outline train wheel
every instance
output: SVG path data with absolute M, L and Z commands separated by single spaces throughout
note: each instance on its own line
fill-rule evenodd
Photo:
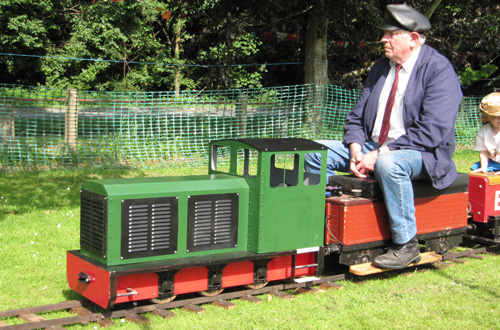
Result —
M 156 298 L 149 299 L 150 302 L 157 304 L 163 304 L 168 303 L 172 301 L 176 298 L 176 295 L 174 295 L 172 296 L 164 299 Z
M 221 293 L 224 289 L 222 288 L 217 290 L 211 290 L 201 291 L 197 292 L 202 296 L 209 297 L 215 296 Z
M 267 280 L 266 282 L 260 283 L 249 284 L 245 285 L 246 288 L 255 290 L 260 289 L 264 287 L 268 284 Z

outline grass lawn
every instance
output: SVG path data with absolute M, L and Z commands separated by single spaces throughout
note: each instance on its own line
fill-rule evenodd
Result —
M 468 259 L 468 264 L 456 264 L 451 267 L 416 272 L 410 268 L 403 277 L 394 272 L 368 278 L 361 284 L 343 282 L 344 288 L 312 294 L 294 295 L 291 301 L 261 296 L 266 302 L 258 305 L 237 300 L 235 309 L 227 310 L 205 304 L 206 313 L 198 315 L 181 310 L 174 310 L 178 317 L 166 320 L 148 314 L 151 321 L 146 327 L 118 320 L 115 328 L 132 329 L 196 328 L 201 329 L 448 329 L 500 329 L 498 313 L 500 302 L 500 256 L 488 255 L 484 260 Z M 190 169 L 154 170 L 82 170 L 0 174 L 0 310 L 14 309 L 44 304 L 56 303 L 70 299 L 80 298 L 67 287 L 65 272 L 65 251 L 79 248 L 79 189 L 84 179 L 97 178 L 205 174 L 205 168 Z M 470 165 L 478 160 L 477 152 L 456 152 L 455 161 L 460 171 L 467 172 Z M 67 327 L 73 329 L 94 329 L 96 324 Z M 46 318 L 62 316 L 50 314 Z

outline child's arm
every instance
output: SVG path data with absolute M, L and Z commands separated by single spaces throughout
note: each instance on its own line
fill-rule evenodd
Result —
M 479 168 L 475 170 L 471 171 L 471 173 L 475 173 L 479 172 L 486 173 L 488 165 L 489 157 L 488 151 L 484 150 L 485 151 L 480 151 L 479 155 L 480 161 L 480 168 Z

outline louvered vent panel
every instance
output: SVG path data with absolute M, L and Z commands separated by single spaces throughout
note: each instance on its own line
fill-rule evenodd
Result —
M 215 223 L 214 228 L 215 232 L 214 239 L 214 243 L 217 244 L 230 243 L 231 239 L 232 217 L 232 200 L 221 200 L 215 202 Z
M 128 236 L 127 248 L 129 253 L 133 253 L 147 251 L 149 247 L 149 230 L 150 232 L 149 205 L 140 205 L 136 206 L 130 205 L 128 211 Z
M 81 191 L 80 241 L 81 249 L 94 253 L 101 257 L 106 258 L 107 228 L 107 198 L 104 196 L 84 190 Z
M 177 198 L 167 198 L 140 199 L 132 200 L 124 200 L 122 204 L 122 251 L 121 255 L 123 259 L 153 256 L 176 253 L 177 241 L 177 225 L 178 221 Z
M 188 231 L 188 252 L 209 250 L 233 247 L 237 245 L 238 221 L 238 194 L 211 195 L 192 196 L 189 198 Z
M 170 239 L 172 236 L 171 230 L 173 229 L 171 224 L 172 220 L 171 204 L 153 204 L 152 213 L 152 250 L 165 249 L 169 249 L 171 244 Z
M 200 201 L 194 203 L 195 222 L 194 223 L 194 246 L 211 245 L 212 219 L 212 201 Z

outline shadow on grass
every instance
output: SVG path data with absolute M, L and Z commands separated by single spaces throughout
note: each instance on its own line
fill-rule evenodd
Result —
M 78 293 L 70 289 L 66 289 L 61 292 L 67 301 L 75 300 L 77 301 L 81 301 L 86 308 L 92 312 L 96 313 L 100 313 L 105 311 L 106 310 L 102 308 L 84 297 Z

